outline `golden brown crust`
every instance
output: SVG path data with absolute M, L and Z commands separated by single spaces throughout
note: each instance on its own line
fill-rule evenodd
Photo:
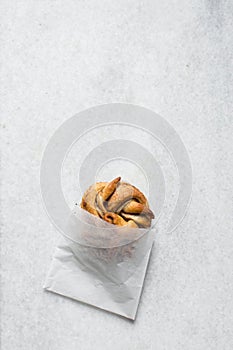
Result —
M 109 212 L 104 215 L 104 220 L 115 225 L 122 226 L 128 226 L 137 228 L 139 226 L 132 220 L 126 221 L 119 215 L 115 213 Z
M 151 221 L 155 216 L 149 207 L 147 199 L 141 191 L 131 184 L 124 182 L 120 182 L 121 178 L 118 177 L 110 182 L 99 182 L 92 185 L 87 189 L 83 196 L 80 206 L 92 214 L 100 217 L 107 222 L 120 226 L 139 227 L 150 227 Z
M 95 200 L 96 200 L 96 196 L 98 193 L 100 191 L 105 187 L 107 183 L 105 182 L 99 182 L 90 186 L 86 191 L 83 196 L 81 204 L 80 203 L 81 208 L 85 209 L 86 210 L 92 214 L 98 216 L 98 213 L 96 209 Z

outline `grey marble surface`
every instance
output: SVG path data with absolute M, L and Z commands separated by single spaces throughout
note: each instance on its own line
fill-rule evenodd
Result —
M 2 156 L 1 219 L 2 223 L 1 252 L 1 350 L 131 349 L 186 350 L 231 350 L 233 346 L 233 301 L 232 178 L 232 110 L 233 8 L 232 1 L 201 0 L 193 1 L 87 1 L 73 0 L 36 1 L 24 0 L 12 2 L 1 0 L 1 130 Z M 192 200 L 188 213 L 179 228 L 170 235 L 164 233 L 157 236 L 136 321 L 132 322 L 97 309 L 43 291 L 42 286 L 54 249 L 59 237 L 44 211 L 40 196 L 39 183 L 40 162 L 45 146 L 56 128 L 75 113 L 91 106 L 111 102 L 128 102 L 148 107 L 165 117 L 175 128 L 183 140 L 191 157 L 194 178 Z

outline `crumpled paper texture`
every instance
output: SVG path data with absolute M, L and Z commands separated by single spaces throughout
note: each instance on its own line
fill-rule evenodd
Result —
M 44 286 L 45 289 L 77 300 L 126 317 L 131 319 L 135 319 L 147 267 L 155 233 L 154 229 L 137 229 L 117 226 L 110 224 L 78 207 L 77 206 L 67 222 L 67 231 L 69 234 L 61 238 L 60 242 L 55 251 L 51 265 Z

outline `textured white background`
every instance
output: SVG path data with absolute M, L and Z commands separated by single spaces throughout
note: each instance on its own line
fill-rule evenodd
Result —
M 2 193 L 1 284 L 1 330 L 2 350 L 73 350 L 78 349 L 145 350 L 233 350 L 233 289 L 232 188 L 232 168 L 229 163 L 232 158 L 232 77 L 233 65 L 232 36 L 233 5 L 231 0 L 163 1 L 106 1 L 56 0 L 38 1 L 26 0 L 12 1 L 2 0 L 0 4 L 1 16 L 1 60 L 3 64 L 1 74 Z M 134 323 L 113 315 L 59 296 L 42 291 L 42 286 L 58 235 L 44 212 L 39 193 L 39 168 L 43 151 L 54 130 L 73 114 L 90 106 L 109 102 L 129 102 L 149 107 L 166 118 L 176 129 L 184 141 L 192 161 L 194 181 L 192 202 L 188 214 L 180 227 L 171 235 L 159 235 L 156 240 L 137 319 Z

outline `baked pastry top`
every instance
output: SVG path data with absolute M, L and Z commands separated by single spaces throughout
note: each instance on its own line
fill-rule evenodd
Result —
M 80 205 L 83 209 L 96 216 L 112 224 L 120 226 L 126 226 L 134 228 L 147 228 L 151 226 L 151 222 L 154 217 L 154 215 L 150 208 L 147 200 L 143 193 L 136 187 L 126 182 L 121 182 L 121 177 L 118 177 L 109 182 L 97 182 L 89 187 L 84 194 Z

